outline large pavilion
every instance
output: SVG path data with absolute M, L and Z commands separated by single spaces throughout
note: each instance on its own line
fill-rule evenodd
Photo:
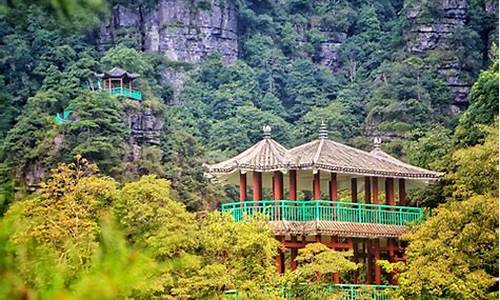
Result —
M 405 261 L 404 246 L 398 238 L 407 229 L 406 223 L 418 221 L 424 215 L 420 208 L 407 206 L 406 194 L 408 190 L 438 180 L 441 174 L 405 163 L 382 151 L 377 144 L 373 151 L 367 152 L 330 140 L 326 126 L 322 123 L 318 139 L 288 150 L 271 138 L 271 129 L 268 125 L 263 128 L 263 139 L 237 156 L 222 162 L 207 166 L 209 174 L 225 184 L 239 185 L 240 193 L 240 202 L 222 204 L 222 211 L 229 211 L 238 222 L 257 212 L 265 215 L 273 229 L 276 237 L 281 243 L 276 259 L 277 273 L 285 272 L 285 253 L 289 258 L 291 270 L 296 268 L 296 257 L 299 249 L 305 247 L 306 243 L 320 242 L 336 250 L 354 250 L 354 261 L 363 263 L 366 267 L 365 277 L 356 273 L 352 279 L 341 279 L 338 274 L 334 274 L 333 282 L 348 281 L 360 282 L 362 277 L 367 284 L 396 283 L 393 274 L 383 274 L 380 266 L 375 263 L 378 259 L 387 259 L 391 261 Z M 273 198 L 264 200 L 263 194 L 267 190 Z M 299 195 L 306 199 L 298 200 Z M 250 190 L 252 197 L 248 197 Z

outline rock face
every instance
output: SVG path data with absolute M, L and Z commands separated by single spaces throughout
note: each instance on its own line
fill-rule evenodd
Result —
M 161 133 L 164 125 L 164 117 L 162 113 L 153 112 L 153 109 L 146 107 L 142 107 L 142 103 L 140 110 L 130 110 L 126 112 L 126 120 L 131 131 L 129 142 L 130 152 L 127 159 L 129 161 L 136 161 L 141 159 L 141 149 L 145 146 L 159 146 Z
M 347 38 L 347 34 L 340 32 L 336 32 L 321 28 L 319 28 L 320 32 L 325 36 L 325 40 L 320 43 L 320 50 L 318 56 L 317 54 L 318 63 L 327 67 L 335 73 L 338 69 L 339 65 L 338 50 L 340 46 L 344 43 Z
M 412 25 L 411 32 L 414 34 L 412 39 L 408 41 L 408 51 L 416 53 L 422 53 L 426 51 L 438 48 L 448 48 L 450 44 L 449 39 L 456 29 L 465 25 L 469 6 L 467 0 L 440 0 L 438 1 L 431 1 L 432 8 L 419 6 L 418 4 L 408 8 L 407 13 L 407 17 Z M 429 17 L 428 14 L 434 14 Z
M 468 0 L 439 0 L 429 2 L 426 7 L 414 0 L 414 6 L 407 9 L 406 15 L 411 25 L 410 33 L 407 39 L 407 51 L 412 53 L 421 54 L 434 49 L 449 50 L 451 45 L 450 40 L 452 36 L 455 32 L 466 24 L 469 5 Z M 472 82 L 461 77 L 462 67 L 459 62 L 452 60 L 444 61 L 438 66 L 439 72 L 445 79 L 450 90 L 452 101 L 452 105 L 449 110 L 453 114 L 457 114 L 467 106 L 468 102 L 468 95 Z
M 128 125 L 131 130 L 131 139 L 133 144 L 146 145 L 159 145 L 161 132 L 164 124 L 164 119 L 162 115 L 155 114 L 151 108 L 145 108 L 139 112 L 127 112 L 127 117 Z
M 140 49 L 147 52 L 156 52 L 164 54 L 169 60 L 196 63 L 200 62 L 209 55 L 218 52 L 226 63 L 234 62 L 238 57 L 237 15 L 236 8 L 233 2 L 229 0 L 209 0 L 196 4 L 192 1 L 180 0 L 159 0 L 157 4 L 152 7 L 127 7 L 119 5 L 113 8 L 112 17 L 107 24 L 100 29 L 99 34 L 100 48 L 114 44 L 119 36 L 127 35 L 134 40 Z

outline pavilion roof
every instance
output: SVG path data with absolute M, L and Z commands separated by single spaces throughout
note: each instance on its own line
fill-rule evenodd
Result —
M 263 172 L 267 172 L 287 169 L 289 165 L 288 161 L 286 158 L 287 149 L 270 137 L 270 126 L 265 126 L 263 129 L 263 139 L 243 152 L 234 157 L 222 162 L 210 165 L 206 165 L 210 174 L 228 174 L 238 170 Z
M 389 156 L 388 154 L 382 155 L 379 151 L 371 153 L 348 146 L 328 139 L 328 134 L 324 125 L 320 130 L 320 139 L 301 145 L 289 150 L 286 156 L 290 162 L 291 169 L 314 169 L 340 173 L 367 176 L 390 177 L 424 180 L 436 180 L 442 175 L 439 173 L 409 165 Z
M 256 144 L 234 157 L 222 162 L 206 166 L 209 174 L 230 174 L 236 171 L 246 171 L 269 172 L 280 170 L 320 170 L 342 174 L 362 176 L 389 177 L 419 180 L 438 180 L 442 174 L 405 163 L 376 148 L 371 153 L 330 140 L 325 125 L 321 126 L 319 139 L 307 143 L 288 150 L 270 137 L 270 126 L 264 126 L 264 138 Z
M 109 78 L 116 78 L 127 77 L 130 79 L 135 79 L 139 77 L 140 77 L 140 75 L 136 73 L 131 73 L 124 70 L 118 67 L 114 67 L 110 70 L 100 74 L 96 74 L 96 76 L 104 79 Z

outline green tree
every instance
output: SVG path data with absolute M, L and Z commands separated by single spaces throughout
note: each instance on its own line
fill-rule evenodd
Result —
M 498 140 L 498 121 L 491 127 L 485 127 L 484 131 L 489 134 L 485 139 L 483 144 L 480 144 L 470 147 L 459 149 L 452 153 L 452 171 L 445 177 L 450 183 L 448 188 L 449 192 L 453 198 L 460 199 L 466 199 L 475 195 L 498 195 L 498 186 L 499 182 L 498 175 L 499 154 L 498 149 L 499 145 Z
M 125 184 L 118 199 L 114 204 L 114 208 L 117 216 L 125 230 L 126 235 L 132 244 L 143 248 L 150 249 L 153 256 L 159 259 L 171 258 L 183 254 L 192 250 L 196 243 L 193 237 L 195 233 L 195 224 L 193 216 L 186 211 L 183 205 L 173 200 L 170 195 L 170 183 L 164 179 L 158 179 L 153 176 L 144 176 L 138 181 Z
M 498 196 L 479 195 L 460 202 L 450 202 L 433 211 L 433 215 L 426 220 L 425 224 L 419 226 L 406 235 L 409 242 L 407 250 L 408 261 L 398 278 L 400 289 L 399 294 L 406 299 L 493 299 L 498 297 L 498 293 L 492 293 L 487 290 L 494 285 L 494 278 L 498 277 Z
M 68 154 L 75 155 L 79 154 L 96 163 L 105 174 L 117 176 L 121 173 L 123 167 L 121 163 L 124 156 L 128 148 L 125 143 L 129 130 L 124 123 L 124 118 L 123 107 L 119 100 L 104 93 L 85 92 L 81 94 L 78 98 L 74 99 L 71 103 L 74 108 L 72 115 L 73 121 L 63 126 L 62 130 L 64 134 L 64 148 L 60 151 L 63 159 L 68 160 Z
M 334 273 L 344 274 L 358 269 L 358 265 L 348 259 L 353 255 L 353 251 L 337 251 L 330 249 L 322 243 L 307 244 L 305 248 L 299 250 L 299 254 L 296 259 L 298 264 L 297 269 L 286 274 L 282 280 L 288 295 L 302 299 L 341 299 L 338 291 L 334 289 L 329 289 L 325 287 L 330 283 Z
M 459 125 L 456 131 L 456 136 L 457 142 L 461 145 L 473 145 L 479 142 L 486 135 L 479 125 L 490 125 L 498 114 L 499 103 L 498 94 L 499 90 L 498 83 L 498 53 L 496 53 L 493 64 L 486 70 L 481 72 L 477 80 L 472 87 L 469 97 L 470 105 L 459 120 Z M 499 51 L 495 48 L 493 48 L 495 52 Z

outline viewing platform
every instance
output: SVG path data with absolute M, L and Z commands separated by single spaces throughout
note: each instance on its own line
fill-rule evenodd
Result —
M 115 87 L 110 90 L 110 94 L 113 96 L 123 96 L 134 100 L 141 101 L 142 99 L 142 94 L 140 91 L 126 88 L 119 87 Z
M 326 234 L 350 237 L 397 237 L 406 230 L 406 225 L 423 219 L 424 215 L 422 208 L 389 205 L 358 203 L 324 200 L 310 200 L 306 201 L 290 200 L 263 200 L 259 201 L 247 201 L 222 204 L 221 212 L 229 212 L 236 222 L 244 221 L 247 217 L 262 215 L 270 224 L 277 235 L 294 234 Z

